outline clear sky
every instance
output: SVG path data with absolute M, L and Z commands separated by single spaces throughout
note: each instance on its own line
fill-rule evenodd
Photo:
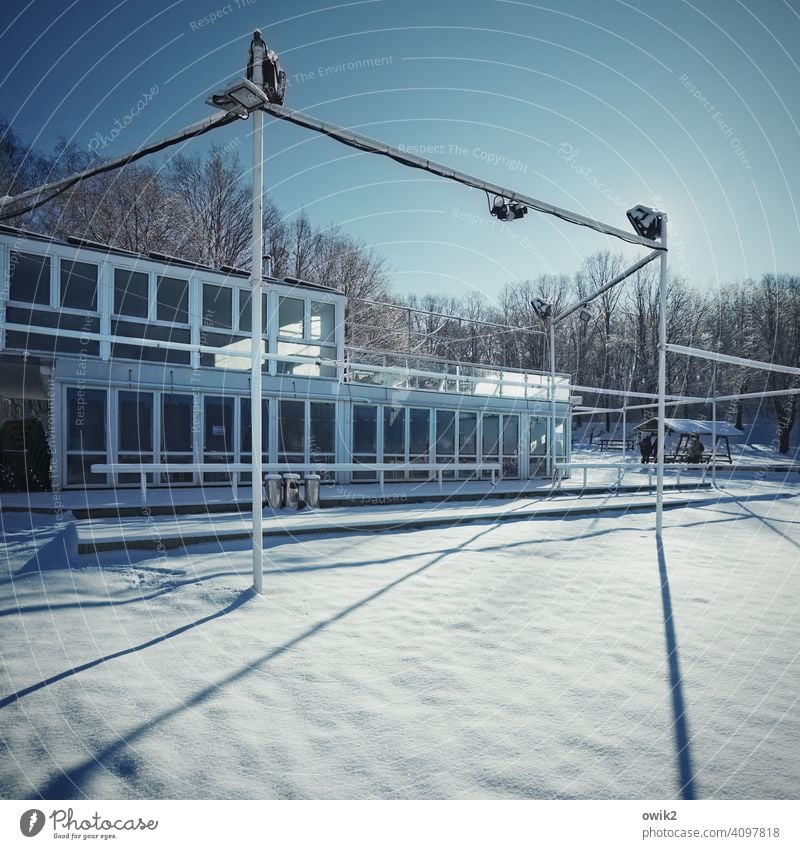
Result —
M 106 0 L 5 0 L 0 33 L 0 110 L 27 140 L 49 150 L 59 136 L 112 157 L 211 114 L 204 97 L 243 70 L 252 28 L 261 26 L 268 44 L 279 53 L 290 82 L 287 105 L 397 145 L 426 148 L 430 157 L 488 180 L 627 228 L 625 209 L 641 201 L 670 212 L 671 269 L 703 287 L 769 271 L 800 272 L 800 0 L 540 0 L 369 0 L 338 4 L 323 0 Z M 337 223 L 387 256 L 397 293 L 482 291 L 492 299 L 506 282 L 552 271 L 571 273 L 593 249 L 620 249 L 633 260 L 637 249 L 538 213 L 509 225 L 489 217 L 484 195 L 381 158 L 361 154 L 301 129 L 267 120 L 265 183 L 279 205 L 291 216 L 304 207 L 317 224 Z M 215 134 L 218 142 L 235 146 L 248 169 L 251 161 L 250 123 L 240 122 Z M 204 151 L 208 136 L 187 145 L 187 151 Z

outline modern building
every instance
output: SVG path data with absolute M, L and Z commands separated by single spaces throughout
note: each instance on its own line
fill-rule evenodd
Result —
M 61 240 L 0 226 L 0 386 L 6 398 L 49 400 L 49 437 L 53 488 L 137 486 L 139 474 L 92 472 L 92 464 L 171 462 L 187 465 L 186 472 L 150 473 L 151 486 L 182 486 L 230 483 L 226 462 L 249 463 L 251 312 L 248 272 L 232 268 L 215 269 L 159 254 L 142 255 L 78 239 Z M 265 277 L 263 339 L 263 429 L 264 463 L 405 463 L 420 467 L 388 474 L 387 479 L 425 480 L 431 463 L 450 463 L 449 478 L 489 477 L 487 471 L 461 470 L 459 464 L 500 463 L 505 478 L 526 478 L 543 474 L 551 404 L 549 374 L 429 359 L 415 355 L 345 348 L 344 336 L 346 296 L 335 290 L 301 281 Z M 566 459 L 569 449 L 569 378 L 559 374 L 554 385 L 558 459 Z M 376 471 L 366 469 L 329 475 L 342 483 L 375 480 Z M 219 462 L 220 472 L 201 472 L 192 465 Z

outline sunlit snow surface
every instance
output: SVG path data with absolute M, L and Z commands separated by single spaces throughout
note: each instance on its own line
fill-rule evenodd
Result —
M 2 513 L 0 728 L 0 796 L 65 798 L 451 798 L 455 797 L 606 798 L 795 798 L 800 784 L 800 662 L 800 488 L 750 480 L 731 484 L 717 502 L 665 513 L 664 556 L 659 563 L 651 512 L 477 523 L 410 531 L 300 537 L 270 543 L 265 598 L 249 595 L 250 555 L 245 542 L 130 558 L 122 552 L 76 558 L 72 528 L 56 528 L 52 517 Z

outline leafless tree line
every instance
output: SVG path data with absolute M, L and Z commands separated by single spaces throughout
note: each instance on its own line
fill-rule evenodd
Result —
M 486 363 L 524 369 L 546 369 L 547 353 L 542 324 L 530 305 L 537 295 L 552 303 L 556 311 L 602 287 L 634 259 L 621 253 L 599 252 L 589 257 L 573 275 L 547 275 L 508 284 L 494 301 L 473 293 L 464 297 L 431 293 L 418 298 L 393 295 L 385 259 L 335 226 L 317 227 L 304 212 L 288 217 L 268 199 L 264 217 L 265 250 L 271 255 L 273 274 L 309 280 L 339 289 L 349 296 L 346 336 L 352 346 L 472 363 Z M 61 236 L 78 236 L 142 253 L 156 251 L 216 266 L 250 266 L 250 183 L 235 151 L 214 147 L 206 157 L 177 155 L 163 165 L 136 165 L 86 181 L 11 224 Z M 667 324 L 670 342 L 794 366 L 800 365 L 800 275 L 767 273 L 759 279 L 723 284 L 706 291 L 686 280 L 670 279 Z M 576 385 L 654 393 L 657 386 L 657 339 L 659 316 L 655 263 L 593 301 L 589 323 L 575 315 L 556 327 L 557 370 L 571 374 Z M 725 365 L 670 354 L 667 361 L 668 393 L 707 396 L 715 385 L 717 395 L 789 388 L 800 384 L 790 376 Z M 28 148 L 7 124 L 0 121 L 0 194 L 11 194 L 86 166 L 90 156 L 70 146 L 61 146 L 49 157 Z M 780 450 L 787 451 L 797 412 L 793 395 L 762 403 L 780 425 Z M 606 408 L 618 407 L 622 399 L 581 391 L 585 404 Z M 745 406 L 733 403 L 717 413 L 742 424 Z M 676 415 L 704 414 L 698 407 L 676 411 Z

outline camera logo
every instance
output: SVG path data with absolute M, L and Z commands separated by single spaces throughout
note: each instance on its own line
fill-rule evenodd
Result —
M 41 810 L 35 809 L 30 809 L 22 814 L 20 821 L 20 829 L 23 835 L 30 837 L 38 835 L 44 827 L 45 821 L 45 815 Z

